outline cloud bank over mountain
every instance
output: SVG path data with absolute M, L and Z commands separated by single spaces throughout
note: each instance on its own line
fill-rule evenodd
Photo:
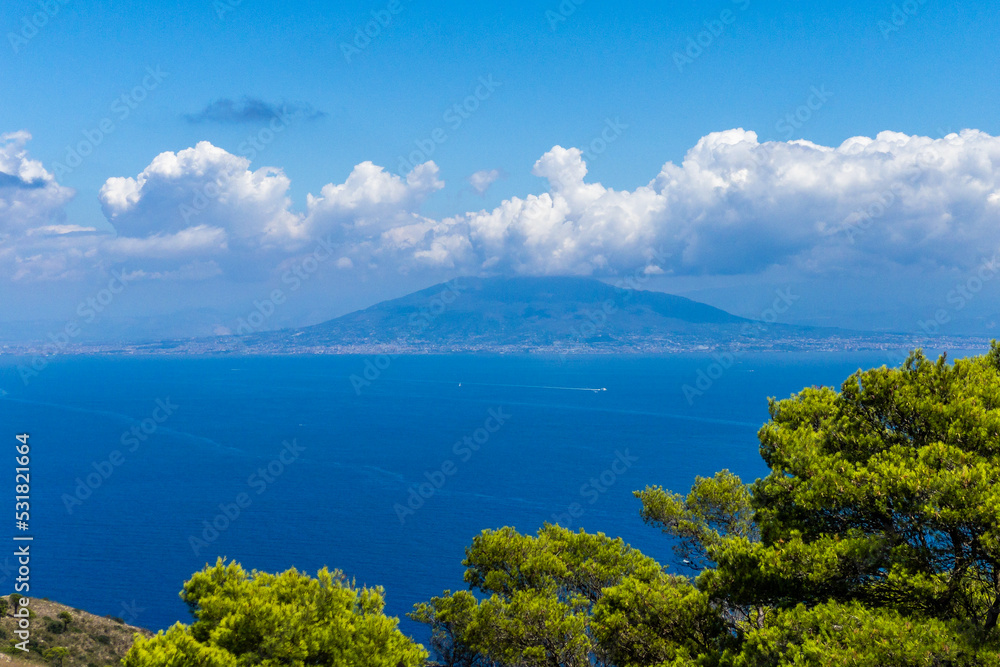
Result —
M 545 192 L 506 199 L 493 208 L 436 219 L 421 213 L 421 204 L 445 185 L 434 162 L 421 163 L 403 178 L 369 161 L 356 165 L 343 182 L 327 184 L 298 211 L 291 205 L 289 178 L 276 166 L 251 170 L 249 161 L 206 142 L 178 152 L 161 153 L 139 175 L 109 177 L 98 194 L 103 211 L 115 234 L 100 233 L 66 218 L 65 206 L 75 194 L 28 154 L 29 133 L 17 132 L 0 136 L 0 277 L 6 281 L 61 280 L 124 263 L 140 278 L 194 280 L 268 272 L 322 238 L 336 247 L 336 266 L 345 271 L 411 272 L 426 269 L 465 274 L 612 276 L 637 273 L 676 275 L 753 274 L 780 265 L 811 273 L 844 272 L 892 264 L 913 267 L 970 269 L 1000 248 L 1000 138 L 971 129 L 937 139 L 884 131 L 874 138 L 853 137 L 834 148 L 801 141 L 759 143 L 755 132 L 735 129 L 706 135 L 676 164 L 668 161 L 650 181 L 631 190 L 615 190 L 587 180 L 587 166 L 579 149 L 554 146 L 533 165 L 532 173 L 548 182 Z M 500 173 L 484 171 L 472 184 L 485 189 Z

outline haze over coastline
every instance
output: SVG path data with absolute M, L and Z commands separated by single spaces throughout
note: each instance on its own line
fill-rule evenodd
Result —
M 309 327 L 268 331 L 266 324 L 284 305 L 287 294 L 278 288 L 265 299 L 255 301 L 253 312 L 237 320 L 234 333 L 226 336 L 123 342 L 79 343 L 72 334 L 79 328 L 61 330 L 36 343 L 0 345 L 0 353 L 33 355 L 32 366 L 43 366 L 45 354 L 326 354 L 531 353 L 556 354 L 656 354 L 702 352 L 882 350 L 893 360 L 915 347 L 981 350 L 989 346 L 989 338 L 970 336 L 941 336 L 938 322 L 927 323 L 918 334 L 858 331 L 832 327 L 807 327 L 779 323 L 782 315 L 792 309 L 800 298 L 793 289 L 776 290 L 773 301 L 754 319 L 740 317 L 705 304 L 661 292 L 614 286 L 594 279 L 566 277 L 477 278 L 462 277 Z

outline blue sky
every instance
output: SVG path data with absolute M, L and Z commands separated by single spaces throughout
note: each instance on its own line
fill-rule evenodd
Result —
M 914 232 L 930 182 L 882 221 L 896 229 L 866 235 L 863 257 L 811 249 L 817 239 L 796 239 L 780 253 L 782 229 L 757 230 L 753 201 L 745 204 L 744 230 L 713 237 L 705 231 L 649 232 L 630 248 L 607 248 L 590 227 L 587 251 L 562 264 L 552 254 L 528 259 L 511 232 L 501 248 L 481 248 L 488 224 L 479 221 L 465 237 L 436 230 L 417 260 L 372 241 L 419 219 L 428 224 L 548 193 L 558 200 L 554 180 L 540 177 L 536 161 L 557 147 L 582 149 L 589 182 L 614 192 L 635 191 L 657 179 L 667 162 L 679 166 L 704 137 L 742 127 L 757 134 L 723 140 L 754 145 L 803 139 L 825 148 L 888 131 L 935 140 L 967 128 L 981 131 L 949 152 L 939 177 L 962 183 L 961 165 L 987 154 L 987 173 L 996 165 L 1000 16 L 986 2 L 783 2 L 572 3 L 320 2 L 245 0 L 146 2 L 8 0 L 0 9 L 4 101 L 0 108 L 0 133 L 27 132 L 8 159 L 36 161 L 51 176 L 45 208 L 29 222 L 0 222 L 4 262 L 29 268 L 0 274 L 1 320 L 60 320 L 117 265 L 143 274 L 110 318 L 124 319 L 202 307 L 222 322 L 274 281 L 283 260 L 307 250 L 320 230 L 337 232 L 345 250 L 337 269 L 324 268 L 307 300 L 288 309 L 280 325 L 301 324 L 466 272 L 569 273 L 611 277 L 643 268 L 643 253 L 667 238 L 676 263 L 646 266 L 659 288 L 691 295 L 749 316 L 778 287 L 792 283 L 814 297 L 791 320 L 904 328 L 979 264 L 997 250 L 989 174 L 979 173 L 981 206 L 966 191 L 925 206 L 976 219 L 952 230 L 967 246 L 935 241 L 933 220 Z M 190 178 L 144 191 L 139 205 L 115 207 L 99 194 L 110 178 L 137 178 L 159 154 L 195 148 L 201 141 L 236 157 L 253 155 L 246 172 L 274 166 L 287 178 L 281 214 L 310 218 L 309 198 L 348 180 L 356 166 L 368 161 L 406 179 L 399 162 L 411 155 L 435 162 L 437 180 L 392 196 L 393 210 L 372 190 L 393 185 L 370 174 L 357 176 L 368 210 L 326 196 L 334 211 L 320 222 L 288 222 L 288 237 L 258 252 L 236 242 L 231 215 L 213 204 L 194 221 L 207 231 L 186 258 L 178 239 L 169 246 L 180 255 L 168 261 L 164 248 L 125 242 L 125 237 L 162 240 L 185 229 L 171 221 L 159 230 L 152 221 L 176 215 L 177 188 L 199 189 Z M 269 122 L 253 110 L 284 107 L 304 111 L 264 145 Z M 567 195 L 570 223 L 612 215 Z M 220 153 L 194 155 L 185 168 L 236 169 Z M 999 303 L 987 287 L 977 294 L 977 332 Z M 847 212 L 892 187 L 888 180 L 864 196 L 845 189 Z M 66 168 L 68 150 L 84 141 L 95 145 L 77 167 Z M 574 155 L 554 155 L 547 173 L 574 173 Z M 803 224 L 829 203 L 801 198 Z M 673 202 L 691 190 L 681 178 L 664 201 Z M 50 246 L 26 231 L 29 225 L 49 229 Z M 885 149 L 897 161 L 916 155 L 911 149 Z M 925 295 L 909 297 L 914 280 L 926 280 Z M 126 118 L 119 100 L 137 90 Z M 658 230 L 679 223 L 658 218 L 649 223 Z M 695 202 L 686 203 L 683 214 L 698 219 Z M 234 270 L 257 262 L 260 273 Z M 477 171 L 482 193 L 467 181 Z M 94 142 L 103 123 L 113 131 Z M 354 41 L 366 26 L 374 37 Z M 869 289 L 875 274 L 884 293 Z M 877 243 L 895 244 L 882 254 Z

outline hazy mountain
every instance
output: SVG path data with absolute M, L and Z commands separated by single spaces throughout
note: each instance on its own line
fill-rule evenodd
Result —
M 263 304 L 259 323 L 251 315 L 241 319 L 243 335 L 163 340 L 159 342 L 82 344 L 64 351 L 152 353 L 249 354 L 491 351 L 496 352 L 641 352 L 664 353 L 713 350 L 852 350 L 869 349 L 901 350 L 919 347 L 958 349 L 987 349 L 988 339 L 956 336 L 936 337 L 777 324 L 747 319 L 690 299 L 659 292 L 616 287 L 594 279 L 566 277 L 523 277 L 515 278 L 459 278 L 309 327 L 245 334 L 255 326 L 263 326 L 282 304 Z M 774 321 L 793 304 L 777 296 L 773 313 L 763 312 L 762 317 Z M 7 354 L 45 352 L 44 348 L 2 345 Z
M 501 347 L 546 348 L 685 346 L 743 336 L 757 339 L 795 335 L 832 335 L 838 330 L 762 324 L 689 299 L 659 292 L 619 288 L 594 279 L 567 277 L 521 277 L 517 278 L 459 278 L 310 327 L 257 334 L 243 338 L 248 346 L 309 348 L 339 346 L 401 345 L 408 347 L 480 349 Z

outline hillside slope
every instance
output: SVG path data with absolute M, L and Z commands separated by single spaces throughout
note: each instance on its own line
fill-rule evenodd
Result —
M 593 279 L 564 277 L 525 277 L 517 278 L 459 278 L 316 325 L 292 331 L 271 332 L 249 336 L 244 341 L 249 345 L 305 347 L 394 344 L 439 348 L 592 346 L 597 345 L 630 345 L 638 341 L 658 343 L 680 337 L 708 337 L 732 335 L 751 323 L 747 320 L 711 306 L 667 293 L 623 289 Z
M 308 327 L 208 338 L 157 341 L 141 344 L 80 347 L 81 352 L 125 352 L 139 354 L 330 354 L 487 352 L 492 353 L 674 353 L 716 351 L 900 350 L 931 346 L 953 349 L 984 349 L 989 340 L 960 337 L 935 338 L 924 335 L 867 332 L 777 323 L 799 298 L 787 290 L 776 292 L 773 304 L 759 314 L 762 321 L 747 319 L 690 299 L 661 292 L 619 288 L 594 279 L 570 277 L 466 278 L 459 278 Z M 268 302 L 268 309 L 241 319 L 243 329 L 264 326 L 266 314 L 281 306 Z
M 132 645 L 134 634 L 139 633 L 149 637 L 152 633 L 147 630 L 126 624 L 122 619 L 99 616 L 54 602 L 37 598 L 29 598 L 31 633 L 28 654 L 13 647 L 20 639 L 14 634 L 18 621 L 13 615 L 14 608 L 10 606 L 0 620 L 0 663 L 31 665 L 54 665 L 60 667 L 95 667 L 117 666 Z M 46 656 L 47 650 L 60 647 L 67 649 L 68 654 L 61 660 L 51 655 Z

